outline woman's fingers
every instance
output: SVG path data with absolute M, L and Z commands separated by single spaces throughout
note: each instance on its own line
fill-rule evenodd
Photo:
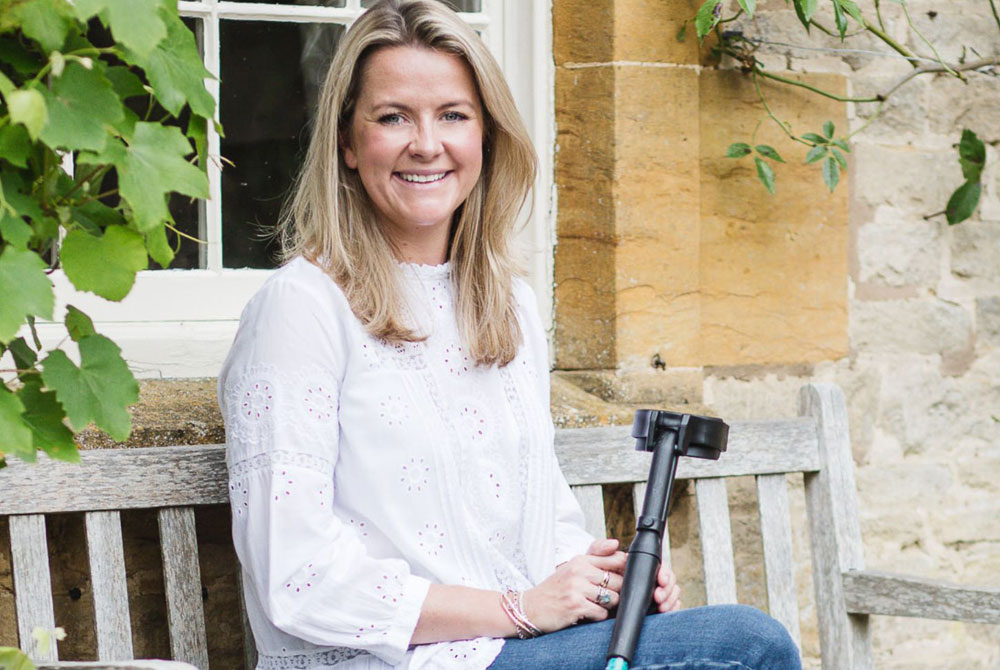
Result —
M 595 540 L 588 549 L 587 555 L 602 556 L 606 556 L 614 554 L 619 545 L 619 541 L 613 538 Z

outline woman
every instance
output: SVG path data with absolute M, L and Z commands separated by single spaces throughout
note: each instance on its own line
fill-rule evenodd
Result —
M 571 628 L 576 623 L 603 621 L 617 604 L 625 558 L 614 540 L 595 540 L 582 529 L 582 514 L 558 468 L 552 447 L 546 343 L 531 291 L 515 274 L 507 244 L 516 216 L 532 186 L 536 159 L 503 77 L 478 37 L 457 16 L 433 0 L 395 0 L 375 4 L 348 32 L 328 73 L 308 154 L 281 233 L 287 262 L 250 301 L 220 378 L 220 402 L 226 420 L 234 537 L 261 668 L 510 668 L 551 653 L 549 667 L 602 668 L 611 623 Z M 714 658 L 720 646 L 720 661 L 790 657 L 796 651 L 778 625 L 750 608 L 705 608 L 652 617 L 637 659 Z M 654 597 L 662 613 L 679 609 L 679 591 L 669 570 L 663 570 Z M 704 641 L 706 625 L 757 639 L 738 659 L 723 635 Z M 672 657 L 644 640 L 671 636 Z M 753 668 L 791 667 L 772 660 Z

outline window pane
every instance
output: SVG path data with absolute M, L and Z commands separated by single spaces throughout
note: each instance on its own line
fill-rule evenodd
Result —
M 481 0 L 440 0 L 457 12 L 481 12 Z M 374 4 L 376 0 L 361 0 L 362 7 L 367 8 Z
M 344 7 L 346 0 L 239 0 L 240 2 L 273 4 L 290 5 L 309 5 L 313 6 Z
M 275 266 L 276 244 L 266 237 L 276 222 L 308 143 L 308 123 L 312 119 L 326 69 L 344 29 L 341 25 L 229 21 L 221 21 L 221 119 L 226 136 L 222 141 L 222 155 L 227 160 L 222 173 L 223 263 L 225 267 L 269 268 Z

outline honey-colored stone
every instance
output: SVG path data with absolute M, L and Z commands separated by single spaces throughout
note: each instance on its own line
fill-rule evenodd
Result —
M 696 64 L 699 60 L 698 42 L 692 21 L 701 3 L 693 0 L 673 0 L 667 3 L 660 0 L 618 0 L 614 5 L 614 60 L 619 61 L 633 61 Z
M 553 53 L 556 64 L 588 62 L 608 62 L 614 58 L 614 34 L 610 27 L 614 24 L 615 0 L 598 0 L 583 2 L 572 0 L 554 0 L 552 8 L 553 38 Z

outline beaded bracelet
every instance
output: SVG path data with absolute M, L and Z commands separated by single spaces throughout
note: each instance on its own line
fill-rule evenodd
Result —
M 526 639 L 537 637 L 542 635 L 542 631 L 529 621 L 525 615 L 522 608 L 522 597 L 523 593 L 508 588 L 500 597 L 502 607 L 505 613 L 514 624 L 519 638 Z

